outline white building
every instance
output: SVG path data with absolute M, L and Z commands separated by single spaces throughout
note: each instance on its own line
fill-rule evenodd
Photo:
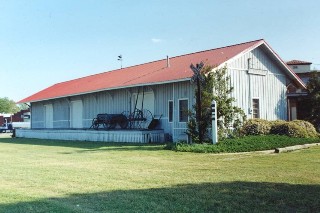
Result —
M 185 110 L 190 109 L 195 102 L 194 95 L 195 86 L 190 82 L 193 73 L 190 68 L 191 63 L 196 64 L 201 62 L 219 67 L 226 66 L 231 77 L 231 83 L 234 88 L 233 96 L 237 99 L 235 104 L 243 109 L 249 118 L 261 118 L 269 120 L 287 119 L 287 85 L 293 84 L 297 87 L 304 88 L 303 82 L 273 50 L 263 39 L 184 55 L 183 55 L 125 68 L 106 72 L 56 84 L 20 101 L 20 103 L 30 103 L 32 115 L 31 124 L 33 130 L 17 133 L 17 136 L 26 137 L 35 137 L 52 138 L 59 139 L 58 135 L 63 132 L 63 139 L 96 140 L 103 141 L 122 141 L 112 137 L 91 136 L 98 131 L 87 131 L 95 117 L 100 113 L 115 114 L 120 114 L 125 111 L 132 112 L 136 108 L 148 109 L 157 119 L 161 116 L 160 124 L 156 127 L 168 136 L 165 140 L 171 138 L 175 141 L 186 138 L 186 132 L 188 117 Z M 112 134 L 121 135 L 120 131 L 112 131 Z M 103 132 L 111 135 L 111 130 Z M 67 134 L 74 134 L 70 138 Z M 126 141 L 133 141 L 128 137 Z

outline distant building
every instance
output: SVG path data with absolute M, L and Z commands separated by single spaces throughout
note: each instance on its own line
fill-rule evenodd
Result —
M 306 85 L 310 77 L 310 72 L 312 72 L 311 67 L 311 62 L 302 61 L 298 60 L 290 60 L 292 61 L 288 61 L 287 64 L 300 78 Z
M 303 101 L 307 96 L 308 94 L 306 89 L 297 88 L 295 85 L 289 83 L 288 88 L 288 120 L 305 119 L 305 110 L 303 106 L 304 105 Z M 285 63 L 297 74 L 304 83 L 305 84 L 307 84 L 310 78 L 312 73 L 317 70 L 311 70 L 311 62 L 309 62 L 298 60 L 292 60 Z M 320 74 L 318 70 L 319 74 L 320 76 Z
M 25 109 L 27 110 L 22 110 L 16 113 L 12 114 L 0 114 L 0 126 L 3 126 L 4 123 L 21 122 L 30 122 L 31 120 L 31 116 L 30 109 Z

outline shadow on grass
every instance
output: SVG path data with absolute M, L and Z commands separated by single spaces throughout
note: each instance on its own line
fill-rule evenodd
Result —
M 148 144 L 130 143 L 119 143 L 103 142 L 81 141 L 74 141 L 52 140 L 38 139 L 20 138 L 0 138 L 0 143 L 20 144 L 29 145 L 49 146 L 66 147 L 83 149 L 82 152 L 91 151 L 110 151 L 114 150 L 121 151 L 137 150 L 144 151 L 156 151 L 163 150 L 163 144 L 157 143 Z
M 320 185 L 295 185 L 278 183 L 254 182 L 225 182 L 223 183 L 213 183 L 193 184 L 179 185 L 169 188 L 161 188 L 134 190 L 121 190 L 106 192 L 87 194 L 72 194 L 62 198 L 50 198 L 29 202 L 19 202 L 11 204 L 0 204 L 0 212 L 318 212 L 320 208 Z

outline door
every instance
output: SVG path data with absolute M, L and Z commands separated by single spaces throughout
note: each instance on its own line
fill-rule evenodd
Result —
M 70 111 L 71 119 L 71 123 L 70 121 L 71 128 L 83 128 L 82 119 L 83 121 L 83 105 L 81 100 L 76 100 L 78 101 L 72 101 L 71 104 L 71 113 Z
M 292 106 L 291 109 L 291 120 L 297 120 L 297 110 L 296 106 Z
M 53 128 L 53 105 L 51 104 L 47 104 L 49 105 L 44 105 L 45 109 L 45 128 Z

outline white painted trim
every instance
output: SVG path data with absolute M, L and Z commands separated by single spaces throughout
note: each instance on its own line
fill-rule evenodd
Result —
M 227 67 L 227 69 L 231 71 L 232 70 L 243 71 L 247 72 L 249 70 L 247 69 L 237 68 L 231 67 Z
M 298 84 L 304 88 L 306 88 L 305 84 L 302 81 L 290 68 L 289 66 L 284 63 L 284 62 L 273 50 L 264 40 L 262 40 L 256 44 L 241 52 L 235 56 L 226 61 L 215 68 L 213 69 L 219 69 L 225 66 L 226 66 L 235 60 L 241 57 L 245 54 L 249 52 L 262 45 L 264 45 L 270 52 L 280 63 L 290 76 L 298 82 Z
M 268 70 L 262 70 L 250 68 L 248 71 L 248 74 L 254 75 L 265 76 L 268 74 Z
M 248 72 L 248 69 L 235 68 L 231 67 L 227 67 L 228 70 L 231 71 L 236 70 L 234 71 L 239 71 Z M 285 74 L 273 73 L 269 71 L 268 71 L 267 75 L 280 76 L 285 76 Z
M 187 130 L 187 128 L 174 128 L 174 130 Z
M 183 100 L 187 100 L 188 102 L 188 106 L 187 107 L 189 111 L 190 107 L 189 105 L 190 103 L 189 98 L 180 98 L 182 99 L 178 99 L 178 122 L 179 124 L 183 124 L 188 123 L 189 119 L 189 117 L 188 115 L 187 121 L 183 122 L 180 121 L 180 101 Z
M 245 54 L 251 51 L 256 48 L 265 43 L 264 39 L 263 41 L 262 39 L 261 41 L 254 45 L 253 45 L 250 47 L 244 50 L 235 56 L 226 61 L 215 68 L 215 69 L 219 69 L 225 66 L 235 60 L 241 57 Z
M 265 41 L 264 44 L 268 49 L 278 60 L 288 72 L 300 85 L 301 86 L 304 88 L 306 88 L 305 84 L 302 81 L 290 68 L 289 66 L 284 63 L 284 62 L 273 50 Z

